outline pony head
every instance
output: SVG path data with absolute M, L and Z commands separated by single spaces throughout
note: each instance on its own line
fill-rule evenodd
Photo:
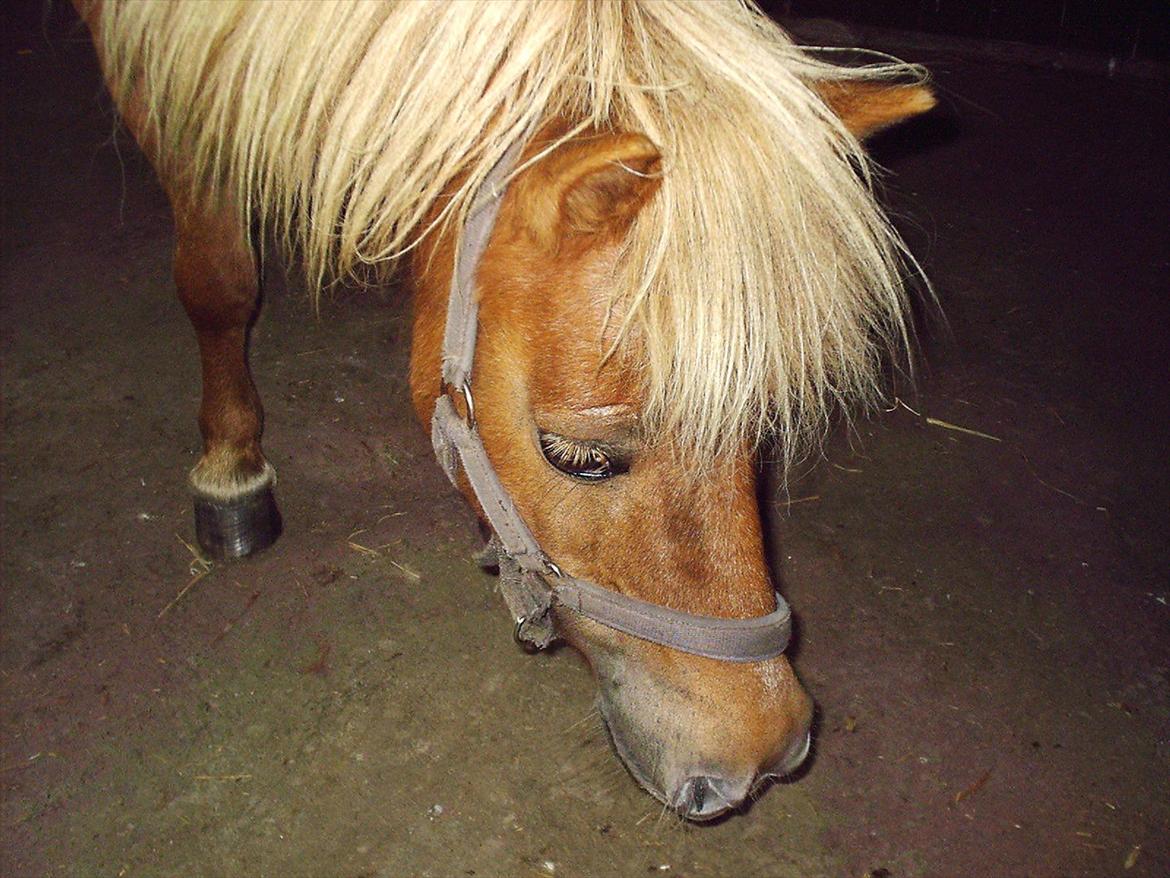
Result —
M 756 445 L 742 436 L 705 454 L 665 420 L 649 415 L 647 347 L 644 327 L 627 320 L 636 289 L 617 289 L 630 279 L 635 227 L 660 193 L 667 172 L 661 150 L 641 132 L 593 131 L 565 137 L 567 123 L 545 126 L 527 152 L 535 157 L 510 186 L 477 277 L 480 328 L 474 368 L 477 424 L 487 452 L 518 509 L 550 557 L 571 574 L 670 609 L 708 616 L 756 617 L 774 610 L 773 586 L 765 557 L 757 495 Z M 557 620 L 561 634 L 585 655 L 599 684 L 599 707 L 619 756 L 640 784 L 683 817 L 708 820 L 743 802 L 763 781 L 795 771 L 809 752 L 812 703 L 783 656 L 761 662 L 732 663 L 686 654 L 615 631 L 563 610 Z M 427 420 L 435 402 L 446 299 L 456 239 L 449 234 L 419 255 L 412 376 L 419 416 Z M 839 87 L 824 98 L 840 108 L 848 125 L 862 135 L 930 103 L 922 89 L 896 86 L 864 99 Z

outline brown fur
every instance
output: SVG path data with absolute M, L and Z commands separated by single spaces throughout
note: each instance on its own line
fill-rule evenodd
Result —
M 815 88 L 822 98 L 842 120 L 848 130 L 857 138 L 863 139 L 913 116 L 930 111 L 936 104 L 936 99 L 928 88 L 918 84 L 894 85 L 886 83 L 868 83 L 863 81 L 819 82 Z
M 270 483 L 273 475 L 259 447 L 264 417 L 260 400 L 246 361 L 247 332 L 258 304 L 259 280 L 255 252 L 231 211 L 225 210 L 214 214 L 176 202 L 176 242 L 174 274 L 179 297 L 196 332 L 201 357 L 203 388 L 199 419 L 205 452 L 190 477 L 194 491 L 215 498 L 230 498 Z

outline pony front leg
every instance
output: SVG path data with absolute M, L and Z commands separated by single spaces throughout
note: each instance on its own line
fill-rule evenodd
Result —
M 262 453 L 260 442 L 263 424 L 263 407 L 247 366 L 248 331 L 257 311 L 260 281 L 256 252 L 232 209 L 210 210 L 175 201 L 176 241 L 174 272 L 179 297 L 196 332 L 202 364 L 202 397 L 199 419 L 204 451 L 188 477 L 193 494 L 198 545 L 209 555 L 218 559 L 242 558 L 268 547 L 279 537 L 281 521 L 272 491 L 276 473 Z

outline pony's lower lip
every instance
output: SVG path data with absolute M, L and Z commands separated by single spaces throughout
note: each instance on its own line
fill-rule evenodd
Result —
M 709 823 L 728 814 L 735 806 L 730 806 L 703 814 L 678 814 L 681 818 L 690 823 Z

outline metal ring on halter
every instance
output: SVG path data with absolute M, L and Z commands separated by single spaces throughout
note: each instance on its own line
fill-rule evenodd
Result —
M 468 427 L 475 430 L 476 424 L 474 401 L 468 381 L 465 380 L 457 387 L 446 381 L 441 381 L 440 386 L 440 395 L 453 396 L 455 392 L 461 394 L 464 398 L 467 415 L 466 420 Z
M 558 578 L 564 578 L 564 573 L 558 565 L 546 556 L 543 560 L 548 570 Z
M 513 634 L 515 642 L 526 652 L 530 654 L 534 654 L 540 651 L 540 647 L 531 641 L 522 637 L 522 629 L 529 621 L 527 616 L 521 616 L 516 621 Z

